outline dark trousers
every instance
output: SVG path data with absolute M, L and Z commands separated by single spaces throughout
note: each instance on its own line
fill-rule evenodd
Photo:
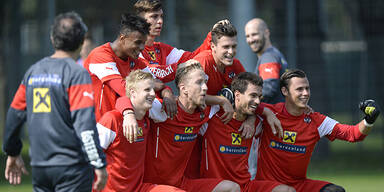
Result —
M 32 166 L 32 177 L 33 191 L 36 192 L 88 192 L 92 191 L 92 184 L 94 176 L 93 167 L 87 164 L 76 164 L 78 165 L 64 166 L 56 166 L 44 167 Z

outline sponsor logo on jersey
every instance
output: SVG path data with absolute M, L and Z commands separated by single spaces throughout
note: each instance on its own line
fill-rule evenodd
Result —
M 228 76 L 231 80 L 232 79 L 234 78 L 236 74 L 233 72 L 229 72 Z
M 197 138 L 197 134 L 175 134 L 174 137 L 174 141 L 177 142 L 184 142 L 193 141 Z
M 143 136 L 143 131 L 142 127 L 138 127 L 137 134 L 137 136 Z
M 150 55 L 151 59 L 152 60 L 156 60 L 156 55 L 154 51 L 149 51 L 148 54 Z
M 264 71 L 268 73 L 272 73 L 273 72 L 273 68 L 265 68 Z
M 204 112 L 201 112 L 200 114 L 200 118 L 202 121 L 205 117 L 205 116 Z
M 232 145 L 241 145 L 242 139 L 240 136 L 240 134 L 236 133 L 231 133 L 232 141 Z
M 155 52 L 158 54 L 160 54 L 160 50 L 157 48 L 155 48 Z
M 108 70 L 113 70 L 113 67 L 104 67 Z
M 132 60 L 130 63 L 130 68 L 134 68 L 135 64 L 134 60 L 133 62 Z
M 303 155 L 306 151 L 306 146 L 301 146 L 288 144 L 282 143 L 272 140 L 270 144 L 271 149 L 272 148 L 281 150 L 295 153 L 303 153 Z
M 165 77 L 174 72 L 174 71 L 171 66 L 169 66 L 165 69 L 161 69 L 154 67 L 150 67 L 150 69 L 155 76 L 158 77 L 162 78 Z
M 140 142 L 144 141 L 143 132 L 143 131 L 142 127 L 138 127 L 137 134 L 137 140 L 136 138 L 135 142 Z
M 194 127 L 185 127 L 185 133 L 193 133 L 193 131 Z
M 311 122 L 311 118 L 308 116 L 307 115 L 304 119 L 304 122 L 309 124 Z
M 33 75 L 29 77 L 28 81 L 28 85 L 60 85 L 62 81 L 61 77 L 59 75 L 55 74 L 43 74 L 39 75 Z
M 295 143 L 296 138 L 297 136 L 297 132 L 288 131 L 284 131 L 283 137 L 283 141 L 289 143 L 293 143 L 291 144 Z
M 33 112 L 36 113 L 46 113 L 51 112 L 51 98 L 49 94 L 49 88 L 34 88 L 33 91 Z
M 247 152 L 247 147 L 241 146 L 232 146 L 220 145 L 219 147 L 219 151 L 220 153 L 235 154 L 246 154 Z
M 83 94 L 84 97 L 88 97 L 92 100 L 94 100 L 93 92 L 90 92 L 84 91 Z

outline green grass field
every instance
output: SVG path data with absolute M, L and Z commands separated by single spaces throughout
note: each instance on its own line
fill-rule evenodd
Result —
M 377 130 L 375 133 L 370 135 L 363 143 L 357 144 L 353 144 L 341 141 L 335 141 L 330 144 L 330 150 L 331 152 L 328 158 L 319 158 L 313 159 L 308 170 L 308 174 L 309 178 L 329 181 L 342 186 L 346 189 L 347 192 L 379 192 L 384 191 L 384 145 L 383 139 Z M 31 180 L 30 176 L 24 176 L 22 184 L 18 186 L 11 186 L 5 182 L 4 175 L 5 158 L 3 154 L 0 158 L 1 163 L 0 168 L 2 176 L 0 180 L 0 192 L 26 192 L 32 191 Z M 28 160 L 26 147 L 24 147 L 23 152 L 24 160 Z M 30 168 L 28 165 L 28 171 L 30 172 Z

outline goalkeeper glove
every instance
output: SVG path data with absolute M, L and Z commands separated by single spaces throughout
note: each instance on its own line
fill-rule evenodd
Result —
M 230 91 L 232 90 L 228 88 L 224 88 L 220 90 L 217 95 L 226 97 L 230 102 L 232 104 L 234 104 L 234 95 L 232 91 Z
M 360 102 L 359 106 L 360 110 L 362 110 L 364 112 L 365 116 L 365 121 L 369 124 L 373 124 L 377 118 L 380 113 L 380 111 L 375 101 L 373 100 L 366 100 L 362 102 Z

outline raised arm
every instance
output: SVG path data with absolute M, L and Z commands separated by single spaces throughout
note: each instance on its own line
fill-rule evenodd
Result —
M 362 110 L 365 115 L 364 119 L 357 124 L 355 125 L 349 125 L 341 124 L 337 123 L 334 127 L 332 131 L 328 136 L 329 139 L 332 140 L 336 139 L 345 140 L 350 142 L 354 142 L 361 141 L 368 135 L 373 125 L 380 113 L 380 111 L 375 101 L 373 100 L 365 100 L 359 104 L 359 108 Z

